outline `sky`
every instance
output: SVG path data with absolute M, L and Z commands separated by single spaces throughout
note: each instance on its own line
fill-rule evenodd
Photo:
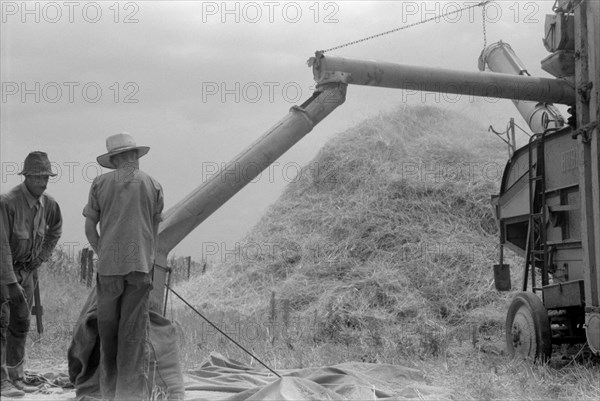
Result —
M 96 157 L 106 152 L 105 138 L 120 132 L 129 132 L 139 145 L 150 146 L 150 152 L 140 160 L 140 168 L 159 180 L 165 192 L 165 211 L 212 176 L 213 171 L 236 156 L 284 116 L 292 106 L 302 104 L 315 90 L 312 72 L 305 62 L 314 52 L 415 23 L 474 4 L 466 1 L 266 1 L 262 2 L 212 1 L 68 1 L 44 2 L 2 1 L 0 34 L 2 95 L 0 117 L 1 193 L 23 181 L 18 173 L 28 152 L 38 150 L 46 151 L 58 176 L 50 180 L 47 191 L 60 203 L 64 218 L 63 235 L 58 245 L 73 256 L 86 245 L 82 213 L 93 178 L 108 171 L 96 164 Z M 191 256 L 195 261 L 206 257 L 217 262 L 241 244 L 242 239 L 289 183 L 296 179 L 300 167 L 308 164 L 329 139 L 366 119 L 405 105 L 428 104 L 460 112 L 486 127 L 492 124 L 500 131 L 513 116 L 522 127 L 526 126 L 509 100 L 471 98 L 379 88 L 349 86 L 346 101 L 273 165 L 200 225 L 175 248 L 170 256 Z M 475 8 L 326 53 L 337 56 L 477 72 L 477 60 L 485 42 L 481 8 Z M 486 44 L 502 40 L 510 44 L 533 76 L 550 76 L 540 69 L 540 60 L 549 55 L 542 43 L 545 15 L 551 14 L 554 1 L 492 1 L 487 7 Z

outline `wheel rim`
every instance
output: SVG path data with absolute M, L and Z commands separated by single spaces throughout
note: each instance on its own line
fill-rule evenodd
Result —
M 511 303 L 507 314 L 506 327 L 506 341 L 508 354 L 511 356 L 518 356 L 526 359 L 543 361 L 550 357 L 552 351 L 551 332 L 547 312 L 541 300 L 536 294 L 528 292 L 521 292 L 514 297 Z
M 516 311 L 512 324 L 511 331 L 513 350 L 514 348 L 516 354 L 519 354 L 526 358 L 534 359 L 536 357 L 537 345 L 536 332 L 534 320 L 530 311 L 524 304 Z

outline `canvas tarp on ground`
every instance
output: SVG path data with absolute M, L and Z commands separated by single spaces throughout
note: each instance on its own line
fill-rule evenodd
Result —
M 197 401 L 247 401 L 270 400 L 274 401 L 299 400 L 452 400 L 450 394 L 442 388 L 427 385 L 422 373 L 415 369 L 400 365 L 361 363 L 350 362 L 333 366 L 279 371 L 280 378 L 263 368 L 256 368 L 225 358 L 213 352 L 202 366 L 197 369 L 188 371 L 185 376 L 186 400 Z
M 346 363 L 334 366 L 280 371 L 281 379 L 262 367 L 254 367 L 223 357 L 215 352 L 198 368 L 182 374 L 178 354 L 176 329 L 168 320 L 155 313 L 151 313 L 150 343 L 151 347 L 151 365 L 150 378 L 155 394 L 159 393 L 171 400 L 183 399 L 197 401 L 210 400 L 247 401 L 256 400 L 408 400 L 440 400 L 451 399 L 444 389 L 427 385 L 421 371 L 401 365 L 358 363 Z M 75 387 L 75 399 L 83 401 L 99 397 L 98 376 L 99 342 L 97 333 L 95 291 L 92 291 L 80 315 L 68 353 L 69 378 Z M 31 400 L 48 400 L 56 398 L 35 398 Z

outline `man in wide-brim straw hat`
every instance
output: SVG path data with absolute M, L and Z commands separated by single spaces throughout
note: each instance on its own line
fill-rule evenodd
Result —
M 95 178 L 90 189 L 88 202 L 84 209 L 86 235 L 91 246 L 98 255 L 97 272 L 97 313 L 100 342 L 100 388 L 103 399 L 128 400 L 147 398 L 146 379 L 148 365 L 147 334 L 149 322 L 149 295 L 152 285 L 151 276 L 158 236 L 158 226 L 163 208 L 163 192 L 160 184 L 153 178 L 139 169 L 139 159 L 149 151 L 149 147 L 137 146 L 130 133 L 121 133 L 109 137 L 106 141 L 107 152 L 97 157 L 99 165 L 114 170 Z
M 46 153 L 35 150 L 25 158 L 23 170 L 19 173 L 25 177 L 24 182 L 13 188 L 8 193 L 0 195 L 0 218 L 2 227 L 1 277 L 2 306 L 1 311 L 1 396 L 20 397 L 26 392 L 36 392 L 37 388 L 26 385 L 23 369 L 27 336 L 29 329 L 34 290 L 38 283 L 34 282 L 34 271 L 44 262 L 49 259 L 61 235 L 62 223 L 61 211 L 57 202 L 45 192 L 50 176 L 57 176 L 52 171 L 50 162 Z

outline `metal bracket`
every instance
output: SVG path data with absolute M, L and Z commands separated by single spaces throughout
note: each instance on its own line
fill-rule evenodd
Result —
M 318 80 L 315 79 L 316 83 L 317 83 L 317 87 L 324 84 L 333 83 L 339 83 L 348 84 L 349 79 L 351 74 L 337 71 L 326 71 L 319 76 Z
M 552 8 L 552 10 L 556 13 L 568 13 L 572 12 L 573 8 L 573 0 L 556 0 Z
M 582 141 L 585 143 L 589 143 L 591 138 L 590 139 L 590 135 L 591 131 L 597 127 L 598 123 L 596 122 L 592 122 L 578 129 L 574 132 L 571 135 L 573 139 L 577 139 L 577 137 L 581 135 L 582 137 Z
M 320 71 L 321 61 L 324 58 L 323 51 L 317 51 L 314 57 L 309 58 L 307 61 L 307 65 L 313 68 L 313 73 L 314 79 L 317 85 L 317 90 L 322 84 L 335 83 L 339 83 L 348 84 L 351 74 L 341 71 Z
M 593 87 L 593 82 L 590 81 L 579 86 L 577 90 L 578 93 L 582 100 L 583 101 L 587 103 L 590 99 L 590 93 Z

